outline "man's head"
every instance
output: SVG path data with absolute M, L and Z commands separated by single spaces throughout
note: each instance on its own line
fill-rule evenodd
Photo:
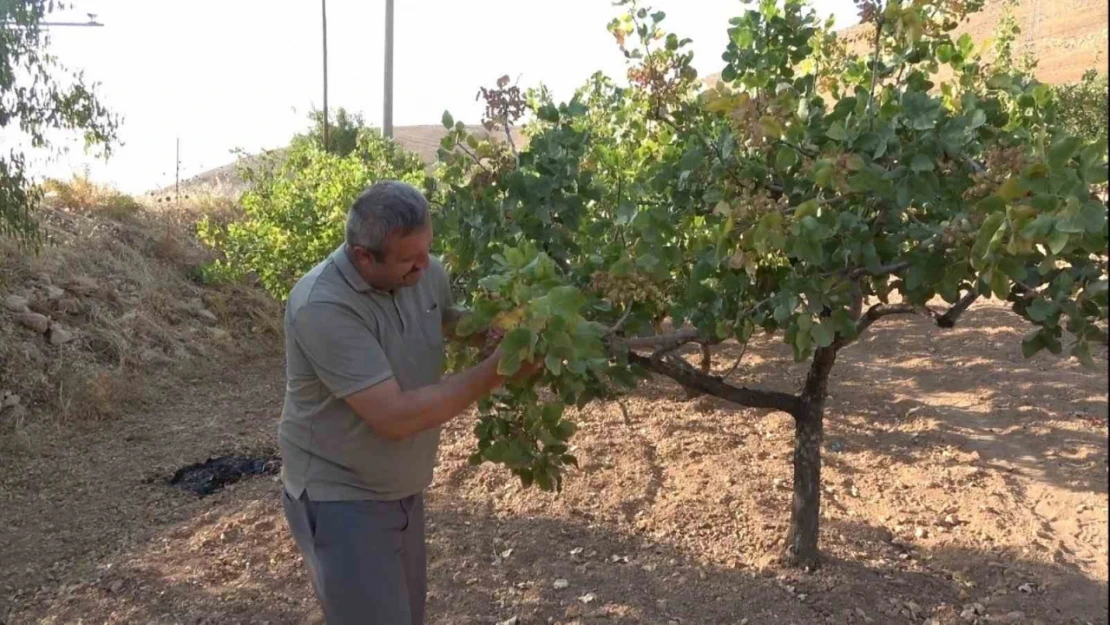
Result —
M 404 182 L 391 180 L 377 182 L 359 196 L 349 210 L 346 231 L 347 250 L 353 264 L 366 282 L 375 288 L 386 290 L 415 285 L 420 279 L 429 261 L 429 252 L 432 239 L 432 230 L 427 201 L 417 189 Z

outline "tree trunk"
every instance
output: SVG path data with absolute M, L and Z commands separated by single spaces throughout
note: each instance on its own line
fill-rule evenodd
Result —
M 819 531 L 820 503 L 821 444 L 823 429 L 822 409 L 813 410 L 813 406 L 805 406 L 802 413 L 795 416 L 795 439 L 793 483 L 793 500 L 790 523 L 786 544 L 785 560 L 790 565 L 812 570 L 816 569 L 819 563 L 818 543 Z
M 794 453 L 793 498 L 790 525 L 787 537 L 784 559 L 790 565 L 814 571 L 819 565 L 819 542 L 821 471 L 821 449 L 823 433 L 823 415 L 829 374 L 835 361 L 836 348 L 818 348 L 815 354 L 801 399 L 801 405 L 795 415 L 795 446 Z
M 703 375 L 709 375 L 712 370 L 712 352 L 710 346 L 702 344 L 700 348 L 701 352 L 700 371 Z M 686 398 L 689 400 L 699 397 L 703 393 L 699 390 L 691 387 L 686 387 Z

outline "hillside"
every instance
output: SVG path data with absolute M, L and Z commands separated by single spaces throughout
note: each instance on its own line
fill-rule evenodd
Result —
M 1080 0 L 1068 3 L 1045 0 L 1023 0 L 1014 13 L 1021 31 L 1014 45 L 1017 58 L 1030 51 L 1039 62 L 1034 73 L 1038 80 L 1050 84 L 1062 84 L 1079 80 L 1085 71 L 1093 68 L 1106 73 L 1108 60 L 1108 7 L 1104 1 Z M 972 15 L 953 32 L 954 39 L 967 32 L 978 46 L 992 37 L 1003 15 L 1004 0 L 988 0 L 983 10 Z M 858 24 L 838 32 L 846 42 L 849 50 L 860 55 L 865 55 L 872 44 L 873 26 Z M 720 78 L 720 73 L 706 76 L 706 84 L 713 87 Z
M 1108 60 L 1108 10 L 1106 2 L 1101 0 L 1076 0 L 1069 2 L 1049 0 L 1022 0 L 1014 14 L 1021 31 L 1015 44 L 1015 50 L 1019 55 L 1028 51 L 1039 61 L 1035 74 L 1040 81 L 1051 84 L 1059 84 L 1079 80 L 1085 71 L 1092 68 L 1105 72 Z M 955 30 L 954 38 L 966 33 L 978 44 L 992 37 L 1003 13 L 1004 2 L 1000 0 L 988 0 L 983 10 L 971 16 Z M 844 30 L 841 34 L 849 43 L 849 48 L 857 53 L 865 53 L 869 46 L 868 39 L 873 30 L 869 25 L 857 25 Z
M 193 236 L 193 224 L 202 215 L 228 220 L 236 209 L 230 204 L 211 202 L 160 209 L 140 205 L 126 197 L 108 193 L 77 180 L 62 197 L 53 197 L 37 214 L 46 239 L 37 253 L 0 236 L 0 448 L 9 451 L 32 439 L 48 436 L 54 426 L 80 427 L 156 402 L 165 383 L 172 385 L 217 363 L 230 364 L 280 350 L 280 306 L 256 288 L 241 284 L 212 286 L 199 283 L 198 266 L 212 258 Z
M 234 162 L 215 168 L 181 181 L 180 193 L 184 196 L 205 195 L 215 195 L 225 197 L 237 197 L 244 189 L 244 185 L 237 172 L 241 164 L 251 165 L 254 161 L 254 157 L 247 157 L 244 162 Z M 404 148 L 419 155 L 423 162 L 430 166 L 436 162 L 439 145 L 446 132 L 442 125 L 413 125 L 396 127 L 394 131 L 394 140 Z M 173 198 L 176 191 L 174 186 L 151 191 L 148 195 L 158 201 L 167 201 Z M 468 132 L 480 137 L 487 137 L 491 134 L 483 126 L 467 126 Z M 513 140 L 518 146 L 523 145 L 526 139 L 519 129 L 513 129 Z M 503 133 L 497 133 L 496 138 L 503 139 Z

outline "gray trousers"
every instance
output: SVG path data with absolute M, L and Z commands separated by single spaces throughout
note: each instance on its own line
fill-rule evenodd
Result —
M 426 594 L 426 552 L 423 495 L 419 494 L 401 500 L 387 501 L 310 501 L 305 493 L 297 500 L 283 490 L 283 503 L 286 517 L 295 540 L 304 557 L 314 588 L 329 625 L 423 625 Z

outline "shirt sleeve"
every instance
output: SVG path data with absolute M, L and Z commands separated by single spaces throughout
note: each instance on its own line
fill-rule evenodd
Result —
M 308 304 L 297 311 L 290 327 L 295 342 L 305 355 L 322 383 L 337 397 L 342 398 L 380 383 L 394 376 L 392 368 L 372 328 L 353 311 L 335 304 Z

